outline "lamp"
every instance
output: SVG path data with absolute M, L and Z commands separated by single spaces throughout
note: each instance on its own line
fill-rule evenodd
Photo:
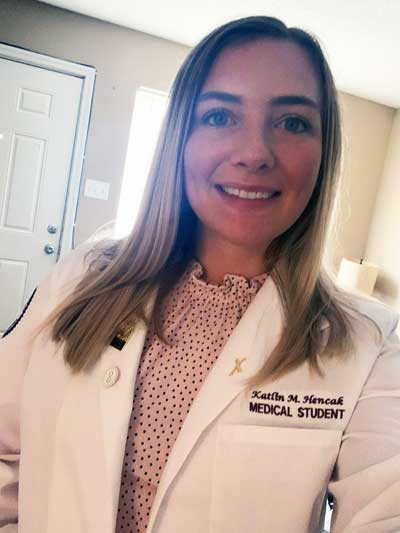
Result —
M 345 289 L 360 291 L 369 295 L 372 295 L 376 281 L 379 269 L 377 265 L 365 262 L 363 258 L 359 259 L 352 257 L 343 257 L 342 259 L 337 277 L 337 281 L 340 286 Z

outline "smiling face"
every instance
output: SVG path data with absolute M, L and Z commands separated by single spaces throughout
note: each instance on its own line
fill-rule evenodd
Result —
M 250 253 L 263 254 L 271 241 L 291 227 L 305 209 L 314 189 L 320 167 L 322 146 L 319 88 L 312 65 L 305 52 L 297 44 L 271 39 L 261 39 L 223 50 L 216 60 L 202 88 L 196 105 L 192 128 L 185 147 L 184 160 L 185 188 L 190 205 L 200 222 L 199 237 L 203 244 L 218 241 L 220 247 L 225 244 L 245 249 Z M 272 198 L 266 198 L 277 191 Z

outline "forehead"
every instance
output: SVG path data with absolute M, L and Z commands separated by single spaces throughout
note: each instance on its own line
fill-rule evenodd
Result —
M 249 43 L 235 45 L 222 51 L 216 59 L 203 86 L 202 91 L 217 90 L 225 91 L 265 100 L 270 97 L 285 94 L 299 94 L 307 96 L 319 102 L 319 91 L 318 82 L 312 64 L 306 53 L 299 45 L 289 42 L 263 38 Z

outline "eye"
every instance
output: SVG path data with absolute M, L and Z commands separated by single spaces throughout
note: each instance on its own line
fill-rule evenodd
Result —
M 311 128 L 310 124 L 306 121 L 302 119 L 298 118 L 300 117 L 290 116 L 292 117 L 287 117 L 283 120 L 280 122 L 285 124 L 286 126 L 286 130 L 292 133 L 304 133 L 310 130 Z M 299 128 L 300 125 L 300 130 Z
M 224 127 L 232 124 L 236 122 L 235 121 L 230 112 L 225 109 L 221 108 L 219 109 L 214 109 L 209 111 L 204 114 L 201 120 L 203 124 L 215 127 Z

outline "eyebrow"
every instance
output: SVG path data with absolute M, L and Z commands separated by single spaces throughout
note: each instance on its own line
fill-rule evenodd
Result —
M 319 105 L 315 101 L 308 97 L 303 95 L 281 95 L 271 99 L 271 103 L 273 106 L 286 105 L 304 105 L 317 110 L 320 110 Z M 204 101 L 211 100 L 218 100 L 226 102 L 242 104 L 243 100 L 241 96 L 230 93 L 219 91 L 210 91 L 200 95 L 198 99 L 199 103 Z

